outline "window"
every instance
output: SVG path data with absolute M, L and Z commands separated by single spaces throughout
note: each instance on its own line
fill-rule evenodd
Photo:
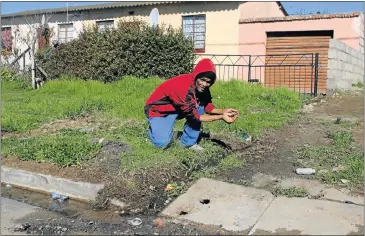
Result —
M 12 41 L 13 37 L 12 36 L 11 27 L 2 27 L 1 30 L 2 43 L 1 41 L 2 50 L 5 50 L 7 52 L 12 52 Z
M 98 27 L 99 32 L 103 32 L 107 29 L 111 30 L 114 29 L 114 20 L 110 20 L 106 21 L 97 21 L 96 23 Z
M 205 52 L 205 42 L 206 22 L 206 16 L 204 15 L 195 15 L 193 16 L 183 16 L 183 29 L 184 35 L 188 38 L 192 39 L 194 43 L 195 52 Z
M 74 30 L 72 22 L 71 24 L 60 24 L 59 26 L 58 35 L 58 39 L 60 43 L 63 43 L 71 41 L 73 38 L 73 32 Z

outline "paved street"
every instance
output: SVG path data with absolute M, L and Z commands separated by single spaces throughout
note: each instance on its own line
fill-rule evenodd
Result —
M 42 212 L 46 214 L 48 212 L 39 208 L 23 203 L 13 200 L 1 197 L 1 235 L 10 235 L 24 234 L 24 232 L 14 232 L 14 227 L 19 224 L 24 222 L 24 220 L 32 218 L 36 213 L 40 213 Z

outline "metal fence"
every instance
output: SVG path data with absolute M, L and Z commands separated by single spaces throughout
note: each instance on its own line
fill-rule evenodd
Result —
M 204 58 L 210 58 L 215 65 L 217 77 L 218 80 L 225 81 L 236 79 L 246 81 L 250 83 L 260 83 L 267 87 L 286 87 L 294 90 L 302 94 L 308 94 L 313 96 L 317 96 L 318 86 L 318 61 L 319 55 L 314 53 L 310 54 L 261 55 L 226 55 L 204 54 L 197 54 L 196 63 Z

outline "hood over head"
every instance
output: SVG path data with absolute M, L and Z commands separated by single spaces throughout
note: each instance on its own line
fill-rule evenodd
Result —
M 198 62 L 194 69 L 192 73 L 195 82 L 196 80 L 196 79 L 204 77 L 210 78 L 212 81 L 211 85 L 213 85 L 216 79 L 216 72 L 215 67 L 213 63 L 210 59 L 206 58 Z

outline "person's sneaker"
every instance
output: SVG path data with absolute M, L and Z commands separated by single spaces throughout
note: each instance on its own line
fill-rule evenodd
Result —
M 188 148 L 191 149 L 195 151 L 199 151 L 200 152 L 206 150 L 204 148 L 196 144 L 195 144 L 192 146 Z

